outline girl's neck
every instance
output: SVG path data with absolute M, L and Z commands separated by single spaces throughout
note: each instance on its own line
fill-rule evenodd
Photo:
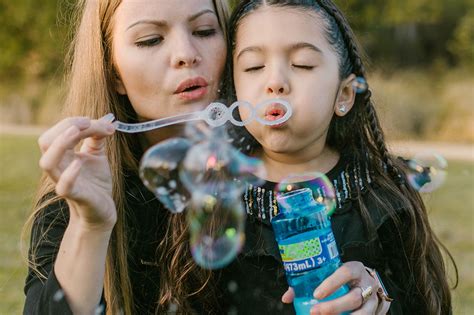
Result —
M 265 165 L 267 173 L 266 180 L 274 182 L 278 182 L 292 174 L 298 174 L 312 172 L 316 172 L 327 173 L 336 165 L 340 157 L 339 153 L 325 146 L 318 148 L 313 148 L 313 150 L 309 151 L 302 150 L 302 152 L 281 153 L 269 151 L 262 148 L 258 155 Z

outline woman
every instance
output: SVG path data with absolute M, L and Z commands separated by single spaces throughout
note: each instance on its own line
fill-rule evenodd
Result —
M 202 108 L 216 98 L 226 56 L 225 25 L 228 9 L 226 0 L 186 0 L 186 6 L 177 6 L 173 0 L 140 1 L 126 0 L 91 1 L 85 0 L 78 4 L 77 29 L 71 48 L 68 95 L 65 104 L 67 117 L 44 133 L 38 140 L 42 155 L 39 166 L 45 171 L 34 212 L 30 219 L 32 226 L 29 272 L 25 287 L 26 299 L 24 313 L 63 314 L 69 313 L 88 314 L 106 309 L 107 314 L 163 312 L 171 305 L 181 312 L 190 312 L 198 306 L 206 307 L 207 299 L 201 292 L 210 279 L 209 273 L 196 267 L 191 258 L 187 247 L 186 230 L 183 216 L 169 216 L 159 203 L 143 191 L 137 175 L 138 159 L 147 147 L 161 140 L 179 135 L 180 127 L 171 127 L 139 136 L 116 133 L 110 122 L 115 118 L 121 121 L 135 122 L 156 119 Z M 155 285 L 143 288 L 144 279 Z M 73 151 L 80 143 L 80 151 Z

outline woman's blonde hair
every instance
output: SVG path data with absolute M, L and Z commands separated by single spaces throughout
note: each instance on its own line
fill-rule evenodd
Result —
M 127 97 L 121 96 L 116 92 L 115 85 L 116 74 L 112 58 L 112 32 L 114 15 L 122 0 L 79 0 L 75 11 L 74 34 L 70 47 L 66 64 L 68 91 L 66 95 L 64 112 L 65 116 L 85 116 L 96 118 L 112 112 L 118 120 L 126 121 L 136 116 Z M 117 220 L 109 245 L 106 261 L 106 270 L 104 282 L 104 292 L 107 303 L 107 314 L 123 313 L 128 314 L 133 313 L 133 299 L 127 261 L 128 248 L 127 243 L 125 185 L 124 173 L 128 171 L 138 173 L 138 162 L 133 153 L 137 146 L 137 139 L 117 132 L 113 139 L 107 142 L 107 152 L 113 179 L 113 195 L 117 211 Z M 169 216 L 165 236 L 159 245 L 159 252 L 164 254 L 157 258 L 160 262 L 160 289 L 157 312 L 161 312 L 171 303 L 177 305 L 180 311 L 187 313 L 192 312 L 187 298 L 200 292 L 207 284 L 211 278 L 210 272 L 198 268 L 190 257 L 187 239 L 187 228 L 183 215 Z M 58 202 L 59 198 L 53 194 L 55 184 L 44 174 L 41 179 L 33 212 L 25 225 L 24 231 L 30 231 L 34 221 L 48 205 Z M 226 32 L 226 23 L 230 10 L 227 0 L 213 0 L 222 31 Z M 42 278 L 48 277 L 39 271 L 35 259 L 36 250 L 31 243 L 31 258 L 28 265 Z M 167 271 L 176 269 L 180 275 Z

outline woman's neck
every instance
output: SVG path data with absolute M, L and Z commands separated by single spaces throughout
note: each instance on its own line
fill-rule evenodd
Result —
M 336 165 L 339 160 L 339 153 L 325 146 L 321 147 L 308 151 L 285 153 L 273 152 L 262 148 L 260 152 L 257 154 L 264 164 L 266 169 L 267 175 L 265 179 L 274 182 L 278 182 L 292 174 L 298 174 L 312 172 L 316 172 L 327 173 Z

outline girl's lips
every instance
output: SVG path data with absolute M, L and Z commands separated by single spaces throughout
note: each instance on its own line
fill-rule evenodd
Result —
M 265 109 L 265 114 L 264 119 L 268 121 L 274 121 L 280 119 L 286 114 L 286 110 L 284 106 L 280 104 L 276 103 L 268 106 L 266 110 Z M 279 128 L 285 125 L 286 121 L 279 124 L 268 126 L 271 128 Z
M 193 78 L 187 79 L 180 83 L 174 92 L 175 95 L 184 100 L 196 100 L 202 97 L 207 94 L 208 88 L 208 82 L 202 77 L 197 77 Z

